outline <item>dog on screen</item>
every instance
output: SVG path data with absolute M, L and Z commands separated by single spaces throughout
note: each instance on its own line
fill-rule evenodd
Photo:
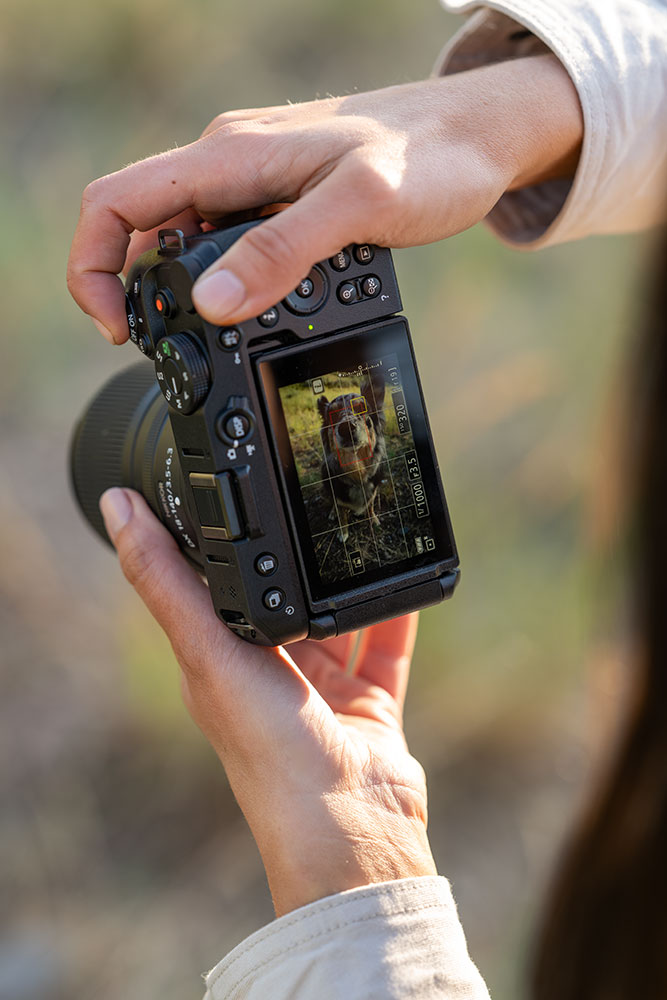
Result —
M 346 542 L 349 536 L 348 522 L 351 514 L 357 518 L 369 518 L 372 524 L 379 525 L 379 520 L 375 508 L 378 488 L 383 478 L 382 464 L 386 459 L 384 402 L 385 388 L 384 376 L 382 370 L 370 370 L 362 380 L 359 392 L 340 395 L 330 402 L 326 396 L 320 396 L 317 403 L 322 425 L 320 431 L 325 458 L 322 464 L 322 480 L 329 480 L 334 495 L 335 507 L 330 516 L 339 523 L 338 537 L 341 542 Z

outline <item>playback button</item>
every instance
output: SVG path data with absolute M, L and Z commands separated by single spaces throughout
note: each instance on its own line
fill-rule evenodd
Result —
M 264 593 L 262 600 L 264 605 L 268 610 L 277 611 L 281 609 L 285 604 L 286 597 L 284 592 L 279 588 L 272 588 Z

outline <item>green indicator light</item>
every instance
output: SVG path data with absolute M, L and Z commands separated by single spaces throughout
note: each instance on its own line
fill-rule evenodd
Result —
M 162 349 L 163 353 L 167 356 L 171 356 L 171 350 L 168 341 L 164 341 L 162 345 Z
M 308 330 L 311 331 L 314 329 L 314 325 L 313 324 L 309 324 L 308 326 Z

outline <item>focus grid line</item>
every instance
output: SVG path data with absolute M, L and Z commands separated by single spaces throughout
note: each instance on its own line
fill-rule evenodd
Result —
M 403 547 L 405 550 L 406 556 L 410 556 L 405 539 L 405 531 L 402 519 L 398 505 L 398 499 L 391 470 L 391 464 L 388 460 L 387 465 L 389 472 L 394 500 L 401 524 L 401 532 L 403 540 Z M 377 402 L 374 391 L 372 378 L 370 384 L 373 401 L 377 412 Z
M 414 504 L 409 504 L 397 507 L 380 516 L 380 521 L 384 517 L 388 517 L 394 514 L 398 513 L 400 518 L 400 510 L 414 510 Z M 334 528 L 312 534 L 313 539 L 321 537 L 337 530 L 334 526 Z M 350 523 L 354 526 L 359 525 L 371 520 L 370 518 L 359 518 Z

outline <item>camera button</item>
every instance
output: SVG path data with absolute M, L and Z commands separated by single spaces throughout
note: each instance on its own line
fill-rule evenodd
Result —
M 272 307 L 257 317 L 257 318 L 260 325 L 267 328 L 273 327 L 278 323 L 279 315 L 277 308 Z
M 375 276 L 369 276 L 362 282 L 362 288 L 365 296 L 370 297 L 376 297 L 381 290 L 381 281 Z
M 130 339 L 139 349 L 142 353 L 149 357 L 152 357 L 152 345 L 149 336 L 141 328 L 141 320 L 136 313 L 132 301 L 127 294 L 125 297 L 125 307 Z M 140 279 L 137 280 L 140 287 Z
M 268 610 L 275 611 L 279 610 L 284 606 L 286 599 L 285 594 L 280 588 L 273 588 L 265 592 L 262 599 L 264 605 Z
M 320 267 L 314 266 L 310 272 L 283 301 L 285 306 L 293 313 L 300 315 L 307 315 L 317 311 L 325 302 L 328 292 L 328 282 L 325 274 Z
M 178 311 L 175 299 L 171 291 L 165 288 L 158 291 L 155 296 L 154 303 L 157 310 L 163 318 L 168 318 Z
M 258 574 L 265 577 L 273 575 L 278 567 L 278 561 L 275 555 L 271 553 L 262 553 L 255 561 L 255 569 Z
M 368 245 L 359 245 L 354 248 L 354 256 L 356 261 L 360 264 L 368 264 L 374 259 L 374 250 L 372 246 Z
M 252 430 L 252 426 L 250 421 L 246 415 L 242 413 L 235 413 L 230 415 L 225 419 L 223 427 L 225 436 L 233 440 L 242 441 L 249 437 Z
M 236 349 L 239 345 L 242 339 L 240 330 L 234 328 L 220 330 L 219 338 L 219 345 L 225 350 L 230 351 Z
M 337 271 L 340 272 L 347 270 L 351 263 L 351 258 L 348 252 L 344 250 L 341 250 L 331 258 L 329 262 L 332 268 Z
M 351 282 L 345 282 L 339 286 L 337 294 L 339 299 L 343 304 L 348 304 L 359 300 L 359 294 L 356 285 Z

